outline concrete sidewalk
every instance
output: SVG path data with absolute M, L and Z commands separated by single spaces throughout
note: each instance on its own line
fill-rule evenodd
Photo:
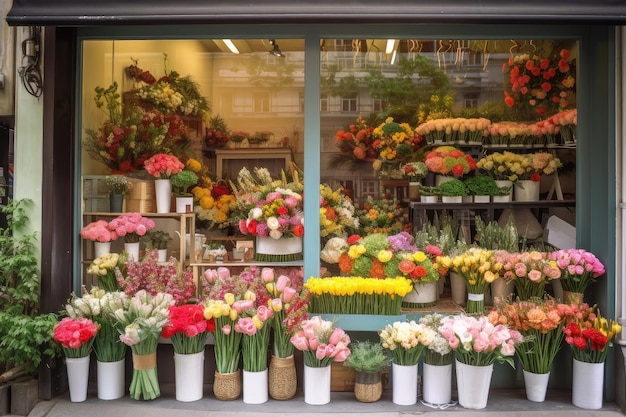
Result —
M 400 406 L 392 403 L 390 390 L 385 391 L 381 400 L 374 403 L 363 403 L 356 400 L 353 393 L 345 392 L 331 392 L 331 403 L 321 406 L 309 405 L 305 403 L 301 392 L 297 393 L 295 398 L 287 401 L 270 400 L 264 404 L 256 405 L 244 404 L 241 399 L 233 401 L 219 401 L 214 398 L 209 386 L 206 386 L 204 399 L 192 402 L 176 402 L 173 384 L 161 384 L 161 397 L 151 401 L 136 401 L 127 396 L 120 399 L 108 401 L 98 399 L 95 390 L 89 390 L 87 401 L 79 403 L 70 403 L 68 393 L 49 401 L 39 402 L 28 417 L 145 417 L 149 416 L 168 417 L 198 417 L 207 415 L 225 417 L 266 417 L 279 415 L 284 416 L 317 417 L 321 415 L 330 416 L 353 417 L 363 416 L 372 417 L 395 417 L 415 415 L 425 415 L 429 417 L 440 417 L 452 415 L 456 417 L 475 417 L 489 415 L 508 417 L 536 417 L 540 416 L 563 417 L 616 417 L 624 415 L 614 403 L 605 404 L 601 410 L 588 410 L 577 408 L 571 404 L 571 392 L 567 390 L 550 390 L 545 402 L 535 403 L 527 400 L 523 389 L 506 390 L 502 389 L 491 390 L 487 408 L 480 410 L 468 410 L 455 404 L 443 410 L 430 408 L 418 402 L 415 406 Z

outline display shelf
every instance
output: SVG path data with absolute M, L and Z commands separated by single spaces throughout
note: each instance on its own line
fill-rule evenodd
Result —
M 174 256 L 178 259 L 178 268 L 181 271 L 192 262 L 191 255 L 195 253 L 195 239 L 193 238 L 195 233 L 195 213 L 179 213 L 171 212 L 169 213 L 141 213 L 142 216 L 154 219 L 169 219 L 179 222 L 177 230 L 179 237 L 178 256 Z M 94 257 L 94 253 L 93 242 L 82 238 L 81 264 L 83 265 L 82 276 L 82 283 L 86 285 L 86 270 Z M 127 213 L 99 212 L 83 212 L 83 226 L 93 221 L 101 219 L 111 219 Z M 190 233 L 189 245 L 186 243 L 186 234 Z M 187 249 L 190 256 L 185 256 Z

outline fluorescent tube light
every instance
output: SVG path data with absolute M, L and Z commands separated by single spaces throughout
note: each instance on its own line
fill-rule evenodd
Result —
M 387 54 L 391 54 L 393 52 L 395 44 L 395 39 L 388 39 L 387 41 L 385 53 Z
M 229 39 L 224 39 L 223 41 L 231 52 L 234 54 L 239 54 L 239 51 L 232 41 Z

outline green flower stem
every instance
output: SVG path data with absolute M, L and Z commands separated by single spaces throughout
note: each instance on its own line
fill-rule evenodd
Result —
M 282 358 L 286 358 L 294 354 L 294 347 L 290 340 L 292 335 L 287 333 L 287 330 L 283 324 L 285 317 L 284 310 L 279 310 L 281 311 L 275 312 L 272 320 L 273 336 L 273 352 L 276 357 Z
M 530 329 L 523 334 L 528 341 L 518 348 L 516 348 L 516 355 L 519 359 L 525 371 L 540 374 L 544 374 L 549 372 L 552 364 L 561 347 L 562 342 L 565 334 L 562 330 L 562 325 L 545 333 L 535 329 Z
M 133 364 L 133 374 L 129 391 L 131 398 L 138 400 L 142 399 L 147 400 L 151 400 L 160 396 L 160 390 L 156 366 L 149 369 L 137 369 L 136 364 Z M 131 346 L 132 353 L 137 356 L 156 355 L 157 344 L 158 340 L 156 337 L 150 336 L 135 345 Z
M 199 353 L 204 351 L 207 337 L 207 332 L 202 332 L 193 337 L 189 337 L 182 333 L 175 333 L 171 338 L 172 343 L 174 351 L 179 354 L 194 354 Z
M 127 346 L 119 340 L 119 332 L 113 324 L 106 320 L 98 320 L 100 328 L 95 337 L 94 348 L 97 360 L 101 362 L 116 362 L 124 359 L 126 355 Z
M 410 349 L 398 348 L 391 351 L 392 355 L 393 363 L 398 365 L 407 366 L 416 365 L 419 361 L 424 350 L 425 346 L 420 344 Z
M 268 368 L 268 351 L 269 343 L 270 325 L 265 325 L 260 329 L 258 329 L 256 334 L 251 336 L 244 334 L 242 338 L 243 369 L 249 372 L 259 372 Z
M 468 292 L 468 298 L 466 312 L 469 314 L 484 314 L 484 293 L 477 294 Z
M 234 322 L 228 317 L 223 316 L 215 318 L 216 328 L 214 332 L 216 367 L 218 372 L 223 374 L 236 372 L 239 368 L 239 362 L 241 354 L 241 344 L 242 334 L 234 331 Z M 230 332 L 227 336 L 222 330 L 226 325 L 230 325 Z

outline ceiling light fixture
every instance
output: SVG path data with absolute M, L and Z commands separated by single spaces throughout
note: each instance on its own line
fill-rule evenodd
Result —
M 394 51 L 395 43 L 395 39 L 388 39 L 387 41 L 385 53 L 388 55 L 392 53 Z
M 231 52 L 234 54 L 239 54 L 239 50 L 238 49 L 230 39 L 224 39 L 223 41 Z
M 394 50 L 392 54 L 391 61 L 391 65 L 394 65 L 396 61 L 397 55 L 397 50 Z
M 283 57 L 285 56 L 282 52 L 274 39 L 272 39 L 269 41 L 273 48 L 269 53 L 275 56 L 279 57 Z

